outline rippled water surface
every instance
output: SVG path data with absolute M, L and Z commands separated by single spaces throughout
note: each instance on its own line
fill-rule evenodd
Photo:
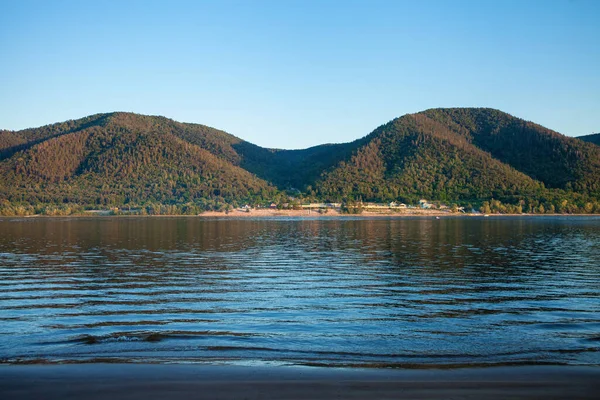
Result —
M 108 218 L 0 219 L 0 362 L 130 361 L 357 366 L 410 366 L 524 364 L 536 363 L 600 365 L 600 219 L 592 217 L 532 217 L 412 219 L 289 219 L 205 220 L 194 218 Z

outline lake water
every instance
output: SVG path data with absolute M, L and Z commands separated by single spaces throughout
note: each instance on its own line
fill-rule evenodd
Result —
M 0 219 L 0 362 L 96 362 L 100 361 L 399 367 L 536 364 L 600 365 L 600 217 L 496 217 L 364 219 L 275 219 L 207 220 L 196 218 L 105 218 L 58 218 Z

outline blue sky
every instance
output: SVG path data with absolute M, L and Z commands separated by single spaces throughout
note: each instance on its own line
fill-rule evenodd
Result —
M 432 1 L 292 1 L 36 1 L 0 0 L 0 128 L 18 130 L 102 112 L 125 111 L 166 116 L 180 121 L 201 123 L 221 129 L 265 147 L 302 148 L 326 142 L 346 142 L 361 137 L 395 117 L 436 107 L 493 107 L 572 136 L 600 132 L 600 0 L 548 1 Z

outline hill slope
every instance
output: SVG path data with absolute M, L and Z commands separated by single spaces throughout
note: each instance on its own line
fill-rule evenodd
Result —
M 573 138 L 569 138 L 540 126 L 492 109 L 433 109 L 421 113 L 400 117 L 378 128 L 368 136 L 367 143 L 358 149 L 350 160 L 340 163 L 337 168 L 326 172 L 317 186 L 322 195 L 333 199 L 349 198 L 378 201 L 386 201 L 398 198 L 413 202 L 418 197 L 457 201 L 496 198 L 512 201 L 525 197 L 540 196 L 549 188 L 563 189 L 597 197 L 600 193 L 600 149 Z
M 600 170 L 600 153 L 597 148 L 574 138 L 565 136 L 536 124 L 513 117 L 497 110 L 483 109 L 445 109 L 429 110 L 423 113 L 428 117 L 447 126 L 452 131 L 465 137 L 470 143 L 487 152 L 500 161 L 505 163 L 552 188 L 558 188 L 600 194 L 599 180 Z
M 335 169 L 326 173 L 317 185 L 319 191 L 324 196 L 338 200 L 345 197 L 370 201 L 391 201 L 397 199 L 412 203 L 423 197 L 445 201 L 470 200 L 495 198 L 505 198 L 509 196 L 530 196 L 543 188 L 540 183 L 493 158 L 490 154 L 483 151 L 470 143 L 464 137 L 449 130 L 444 126 L 422 114 L 415 114 L 399 118 L 379 128 L 371 134 L 369 142 L 358 150 L 350 160 L 342 163 Z
M 277 193 L 271 185 L 227 160 L 237 157 L 236 152 L 230 153 L 226 141 L 236 141 L 234 137 L 223 133 L 203 132 L 207 140 L 204 148 L 181 139 L 187 132 L 184 126 L 162 117 L 149 117 L 120 113 L 100 115 L 90 123 L 73 122 L 14 133 L 9 137 L 23 138 L 22 142 L 17 144 L 21 150 L 9 148 L 0 164 L 2 179 L 0 197 L 11 203 L 46 204 L 73 203 L 87 205 L 111 206 L 153 203 L 195 206 L 203 208 L 219 207 L 226 203 L 238 203 L 272 198 Z M 196 138 L 204 137 L 197 133 Z
M 581 136 L 577 137 L 577 139 L 583 140 L 583 141 L 595 144 L 600 146 L 600 133 L 595 133 L 597 134 L 593 134 Z

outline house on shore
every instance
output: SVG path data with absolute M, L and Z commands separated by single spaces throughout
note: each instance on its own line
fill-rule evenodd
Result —
M 431 204 L 425 199 L 421 199 L 420 201 L 419 199 L 419 204 L 420 208 L 426 209 L 430 209 L 433 208 L 433 204 Z
M 302 204 L 301 208 L 306 209 L 328 209 L 326 208 L 334 209 L 339 208 L 341 207 L 341 203 L 311 203 L 307 204 Z

